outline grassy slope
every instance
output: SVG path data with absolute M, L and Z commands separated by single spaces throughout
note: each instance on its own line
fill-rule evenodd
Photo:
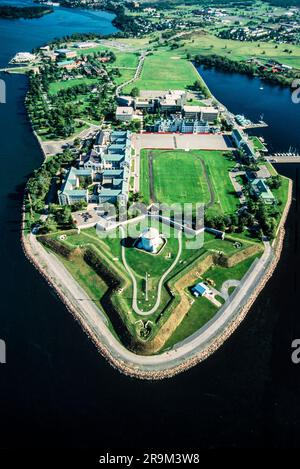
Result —
M 203 277 L 211 279 L 215 282 L 217 290 L 221 288 L 224 281 L 231 279 L 239 280 L 243 277 L 250 267 L 257 256 L 253 256 L 237 264 L 229 269 L 219 266 L 213 266 L 204 273 Z
M 185 339 L 201 328 L 204 325 L 215 315 L 218 310 L 211 302 L 204 297 L 196 299 L 180 325 L 177 328 L 174 333 L 166 343 L 163 350 L 167 349 L 173 346 L 177 343 Z

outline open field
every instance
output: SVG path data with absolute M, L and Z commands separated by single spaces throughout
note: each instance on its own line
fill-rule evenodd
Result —
M 144 65 L 141 76 L 134 84 L 134 85 L 143 90 L 158 90 L 181 89 L 186 89 L 192 86 L 196 80 L 202 80 L 192 63 L 183 58 L 177 57 L 177 52 L 171 51 L 160 50 L 158 51 L 154 51 L 152 55 L 147 56 Z M 131 90 L 133 85 L 129 85 L 124 91 L 127 93 Z
M 61 90 L 63 90 L 71 88 L 80 85 L 92 85 L 100 81 L 96 78 L 77 78 L 79 79 L 63 80 L 65 81 L 62 80 L 55 82 L 50 83 L 49 88 L 49 94 L 52 95 L 56 94 Z
M 194 32 L 188 40 L 182 40 L 182 46 L 178 49 L 176 49 L 176 54 L 185 57 L 187 52 L 193 56 L 198 54 L 205 55 L 217 54 L 231 59 L 240 61 L 255 57 L 263 60 L 268 59 L 272 59 L 277 61 L 300 69 L 300 45 L 284 44 L 277 45 L 272 42 L 260 42 L 262 41 L 245 42 L 223 39 L 217 37 L 203 32 Z M 291 50 L 291 53 L 284 51 L 286 50 Z
M 116 58 L 115 62 L 113 62 L 112 66 L 119 67 L 136 68 L 138 61 L 139 54 L 137 52 L 125 51 L 121 51 L 116 48 L 112 46 L 111 47 L 107 47 L 103 45 L 99 45 L 91 48 L 85 49 L 69 48 L 76 51 L 79 57 L 83 55 L 85 56 L 92 55 L 95 53 L 109 51 L 113 52 Z M 106 66 L 110 66 L 109 62 Z
M 228 214 L 233 213 L 236 209 L 238 205 L 238 201 L 229 177 L 228 172 L 234 165 L 233 161 L 225 156 L 223 152 L 215 151 L 201 151 L 193 150 L 188 152 L 177 150 L 172 151 L 156 150 L 143 150 L 141 154 L 141 192 L 144 196 L 145 203 L 149 203 L 154 198 L 156 202 L 167 203 L 202 203 L 209 204 L 209 208 L 210 212 Z M 151 160 L 152 162 L 152 182 L 148 172 L 151 171 Z
M 173 346 L 179 342 L 187 338 L 199 329 L 204 325 L 216 314 L 218 310 L 216 306 L 212 304 L 209 300 L 204 297 L 201 297 L 196 299 L 190 309 L 181 323 L 177 328 L 174 333 L 170 338 L 165 344 L 163 351 Z

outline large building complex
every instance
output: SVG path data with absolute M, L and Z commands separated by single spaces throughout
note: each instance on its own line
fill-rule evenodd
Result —
M 232 138 L 238 149 L 242 151 L 245 155 L 251 159 L 256 159 L 257 156 L 253 146 L 251 142 L 249 141 L 248 137 L 241 129 L 237 127 L 233 129 L 232 134 Z
M 81 201 L 88 203 L 102 203 L 106 202 L 113 203 L 119 202 L 126 203 L 128 199 L 130 171 L 131 145 L 131 135 L 129 131 L 115 131 L 110 134 L 101 131 L 98 135 L 92 150 L 81 158 L 77 168 L 73 167 L 68 171 L 64 180 L 60 191 L 58 191 L 58 197 L 60 205 L 71 205 Z

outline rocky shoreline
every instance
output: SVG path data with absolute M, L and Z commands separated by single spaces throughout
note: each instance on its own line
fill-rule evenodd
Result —
M 105 345 L 100 342 L 98 337 L 84 320 L 80 311 L 63 292 L 61 286 L 57 284 L 55 278 L 52 278 L 46 267 L 39 264 L 32 250 L 29 237 L 24 234 L 25 220 L 25 211 L 23 210 L 22 228 L 21 235 L 21 242 L 26 257 L 36 268 L 54 290 L 68 310 L 79 323 L 84 331 L 93 342 L 103 357 L 114 367 L 124 374 L 135 378 L 151 380 L 158 380 L 172 377 L 189 369 L 207 358 L 212 354 L 226 341 L 242 322 L 251 308 L 259 294 L 263 289 L 275 270 L 281 255 L 285 234 L 285 230 L 284 226 L 292 201 L 292 181 L 289 181 L 289 186 L 287 202 L 281 220 L 277 237 L 274 244 L 274 257 L 263 280 L 259 284 L 249 297 L 247 303 L 243 306 L 238 315 L 234 320 L 229 323 L 222 333 L 215 338 L 200 352 L 193 357 L 172 368 L 160 371 L 146 371 L 139 369 L 133 365 L 131 366 L 124 362 L 114 357 L 111 352 Z

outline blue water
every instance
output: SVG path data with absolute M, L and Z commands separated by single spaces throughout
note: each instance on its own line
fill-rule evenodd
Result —
M 20 223 L 23 186 L 28 174 L 41 163 L 41 152 L 31 132 L 24 108 L 24 99 L 27 85 L 25 76 L 6 76 L 8 104 L 0 106 L 0 260 L 0 337 L 7 342 L 7 365 L 0 365 L 0 447 L 21 448 L 102 448 L 101 455 L 109 448 L 141 448 L 170 449 L 220 447 L 299 446 L 299 419 L 300 371 L 290 361 L 290 342 L 300 336 L 299 299 L 299 221 L 298 196 L 299 166 L 278 166 L 281 171 L 295 180 L 295 200 L 289 219 L 284 253 L 276 273 L 256 302 L 246 320 L 217 353 L 190 371 L 173 379 L 155 383 L 138 381 L 125 377 L 108 365 L 43 279 L 25 258 L 20 245 Z M 262 111 L 270 125 L 266 135 L 269 144 L 279 150 L 299 143 L 299 108 L 291 106 L 288 91 L 266 86 L 263 92 L 259 92 L 259 83 L 244 77 L 205 72 L 205 77 L 214 93 L 235 112 L 243 112 L 255 120 Z M 59 9 L 53 14 L 38 20 L 0 21 L 0 54 L 2 65 L 16 52 L 37 47 L 53 37 L 93 28 L 102 32 L 112 32 L 111 15 L 101 12 L 96 13 Z
M 255 131 L 256 134 L 263 136 L 268 144 L 269 149 L 278 152 L 282 151 L 284 152 L 288 151 L 290 146 L 296 148 L 300 151 L 300 104 L 294 104 L 292 100 L 292 94 L 290 89 L 269 84 L 259 79 L 232 73 L 219 72 L 213 69 L 206 69 L 200 66 L 199 70 L 214 95 L 227 106 L 229 110 L 236 114 L 243 114 L 255 122 L 259 122 L 260 116 L 269 124 L 269 128 L 259 131 Z
M 4 67 L 16 52 L 21 51 L 30 51 L 35 47 L 42 45 L 48 41 L 55 38 L 80 32 L 95 32 L 101 34 L 108 34 L 118 31 L 111 23 L 115 16 L 111 13 L 100 11 L 92 11 L 77 9 L 70 9 L 59 7 L 54 7 L 54 12 L 37 19 L 31 19 L 5 20 L 0 18 L 1 43 L 0 52 L 0 67 Z M 21 6 L 35 5 L 29 0 L 23 0 L 17 1 L 0 0 L 0 4 L 23 5 Z

